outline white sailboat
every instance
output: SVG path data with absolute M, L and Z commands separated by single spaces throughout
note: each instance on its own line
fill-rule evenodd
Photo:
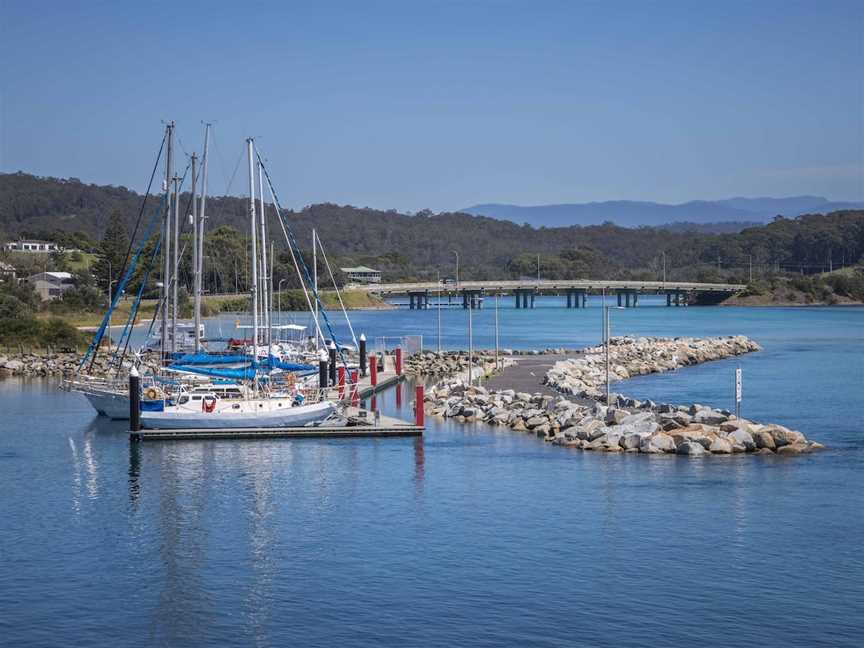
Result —
M 301 389 L 294 383 L 290 394 L 277 394 L 262 388 L 261 380 L 253 364 L 253 378 L 250 382 L 251 396 L 240 399 L 225 399 L 212 391 L 193 393 L 187 399 L 179 398 L 173 403 L 166 403 L 162 411 L 142 411 L 140 421 L 144 429 L 222 429 L 299 427 L 318 424 L 337 414 L 340 408 L 338 404 L 326 399 L 326 389 Z M 266 247 L 262 245 L 261 274 L 262 284 L 259 283 L 258 225 L 263 239 L 265 229 L 262 223 L 265 217 L 263 195 L 259 196 L 260 202 L 260 217 L 256 211 L 254 145 L 252 138 L 247 140 L 249 168 L 251 266 L 252 320 L 252 357 L 257 357 L 263 348 L 265 356 L 271 355 L 272 337 L 272 324 L 269 320 L 267 302 L 268 287 L 266 268 Z M 259 313 L 264 313 L 263 326 L 259 325 Z M 259 190 L 263 193 L 263 184 L 259 175 Z M 264 307 L 259 312 L 259 297 Z M 259 174 L 264 174 L 259 161 Z

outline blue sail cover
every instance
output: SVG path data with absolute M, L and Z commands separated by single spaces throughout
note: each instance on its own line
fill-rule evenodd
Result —
M 255 378 L 256 374 L 256 370 L 250 366 L 243 368 L 210 368 L 199 366 L 182 365 L 172 364 L 169 369 L 207 376 L 222 378 L 228 378 L 238 380 L 251 380 Z
M 179 354 L 173 358 L 174 364 L 189 365 L 210 365 L 227 364 L 244 363 L 249 361 L 249 356 L 242 354 L 234 354 L 230 355 L 224 354 L 215 354 L 203 352 L 188 354 Z

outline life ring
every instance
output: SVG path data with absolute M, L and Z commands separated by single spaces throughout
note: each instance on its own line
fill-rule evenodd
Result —
M 144 391 L 144 395 L 147 400 L 155 400 L 159 398 L 159 393 L 155 387 L 149 387 Z
M 207 413 L 211 413 L 215 411 L 216 403 L 216 397 L 211 395 L 202 397 L 202 411 Z

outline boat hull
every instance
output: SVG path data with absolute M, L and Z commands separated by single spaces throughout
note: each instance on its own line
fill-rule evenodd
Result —
M 83 391 L 81 392 L 99 415 L 105 416 L 113 420 L 128 420 L 130 412 L 130 404 L 128 395 L 103 391 Z
M 248 400 L 240 410 L 227 407 L 208 412 L 181 407 L 168 407 L 164 412 L 141 412 L 141 426 L 145 429 L 214 429 L 302 427 L 325 419 L 336 411 L 336 405 L 330 401 L 293 407 L 288 402 L 280 403 L 275 400 L 269 402 L 264 401 L 258 411 L 248 407 Z

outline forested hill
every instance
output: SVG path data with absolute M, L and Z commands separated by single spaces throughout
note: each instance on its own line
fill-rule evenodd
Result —
M 825 215 L 806 215 L 732 233 L 714 234 L 646 228 L 624 228 L 609 224 L 582 227 L 538 228 L 467 214 L 422 212 L 415 215 L 322 203 L 286 215 L 302 246 L 311 239 L 311 229 L 316 227 L 330 257 L 339 263 L 362 263 L 383 269 L 387 280 L 452 276 L 458 251 L 461 277 L 488 278 L 536 276 L 538 254 L 543 277 L 628 276 L 660 277 L 664 254 L 669 278 L 713 279 L 746 277 L 751 264 L 760 272 L 783 270 L 816 272 L 854 263 L 864 255 L 864 211 L 848 210 Z M 117 212 L 131 233 L 143 197 L 124 188 L 88 185 L 72 179 L 39 178 L 21 173 L 0 175 L 0 239 L 7 240 L 21 236 L 65 239 L 85 246 L 87 237 L 96 241 L 104 234 L 110 214 Z M 213 246 L 212 255 L 235 255 L 217 260 L 226 267 L 236 262 L 247 226 L 247 200 L 235 197 L 208 198 L 208 231 L 233 240 L 231 246 Z M 225 225 L 235 228 L 237 232 L 218 228 Z

